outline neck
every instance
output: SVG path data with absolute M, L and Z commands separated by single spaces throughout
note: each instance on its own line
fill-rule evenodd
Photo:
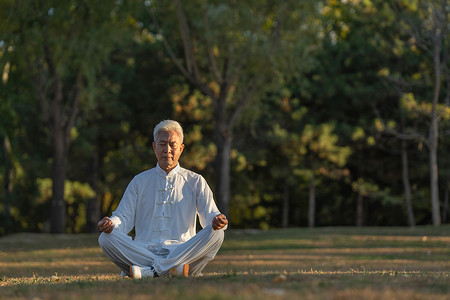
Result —
M 159 167 L 168 174 L 173 170 L 175 169 L 177 165 L 173 167 L 162 167 L 158 162 Z

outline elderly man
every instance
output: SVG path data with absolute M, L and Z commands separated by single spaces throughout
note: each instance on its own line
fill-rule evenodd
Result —
M 153 147 L 158 162 L 155 168 L 143 172 L 134 177 L 128 186 L 117 208 L 113 213 L 111 218 L 105 217 L 99 223 L 100 234 L 99 243 L 106 256 L 122 270 L 122 275 L 127 275 L 133 278 L 167 276 L 174 273 L 185 276 L 200 274 L 208 262 L 214 258 L 223 242 L 224 234 L 228 221 L 226 217 L 220 213 L 214 201 L 212 192 L 204 178 L 198 174 L 180 167 L 178 161 L 184 149 L 182 127 L 177 121 L 167 120 L 156 125 L 153 134 L 154 138 Z M 203 229 L 196 234 L 196 225 L 197 215 Z M 135 236 L 134 240 L 127 234 L 135 227 Z

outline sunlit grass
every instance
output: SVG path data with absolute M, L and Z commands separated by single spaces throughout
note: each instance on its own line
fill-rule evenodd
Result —
M 177 278 L 166 278 L 135 280 L 121 278 L 117 267 L 106 259 L 97 244 L 97 235 L 59 235 L 19 234 L 0 238 L 0 299 L 97 299 L 101 298 L 120 299 L 147 299 L 151 296 L 160 299 L 230 299 L 283 298 L 325 299 L 448 299 L 450 280 L 450 226 L 436 227 L 401 228 L 337 228 L 295 229 L 260 231 L 254 230 L 228 231 L 224 245 L 215 260 L 206 266 L 203 277 Z

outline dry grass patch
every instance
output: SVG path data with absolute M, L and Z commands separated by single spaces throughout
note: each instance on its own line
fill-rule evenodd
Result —
M 101 298 L 120 299 L 172 299 L 176 298 L 195 299 L 254 299 L 258 298 L 293 299 L 448 299 L 450 279 L 450 226 L 436 227 L 420 227 L 413 230 L 406 228 L 339 228 L 295 229 L 260 231 L 228 231 L 224 244 L 216 259 L 207 266 L 202 277 L 131 280 L 120 278 L 117 267 L 107 260 L 97 245 L 97 235 L 61 235 L 19 234 L 0 238 L 0 299 L 97 299 Z

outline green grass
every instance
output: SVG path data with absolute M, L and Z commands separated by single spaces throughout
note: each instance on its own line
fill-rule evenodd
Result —
M 263 231 L 255 230 L 227 230 L 225 243 L 215 259 L 205 268 L 203 277 L 177 278 L 165 278 L 134 280 L 120 278 L 118 269 L 106 259 L 97 244 L 97 235 L 73 235 L 17 234 L 0 238 L 0 299 L 172 299 L 176 298 L 191 299 L 306 299 L 450 299 L 450 226 L 432 227 L 425 226 L 412 229 L 383 227 L 371 228 L 322 228 L 310 229 L 300 228 Z

